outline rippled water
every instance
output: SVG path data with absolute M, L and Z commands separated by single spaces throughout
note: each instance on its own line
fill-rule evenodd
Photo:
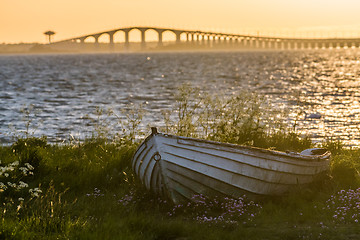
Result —
M 129 103 L 143 103 L 148 112 L 145 118 L 145 124 L 152 123 L 158 124 L 162 118 L 160 110 L 172 108 L 173 94 L 182 83 L 189 82 L 205 91 L 212 93 L 222 91 L 226 94 L 232 94 L 243 89 L 264 94 L 276 104 L 290 109 L 290 119 L 298 118 L 298 130 L 306 133 L 310 133 L 314 140 L 330 137 L 342 139 L 349 145 L 358 146 L 360 139 L 358 125 L 360 121 L 360 51 L 355 49 L 336 50 L 298 51 L 274 51 L 179 53 L 124 54 L 40 55 L 0 55 L 0 143 L 9 143 L 14 130 L 8 128 L 25 129 L 25 124 L 22 119 L 24 115 L 20 110 L 26 106 L 34 105 L 33 126 L 37 126 L 36 134 L 48 136 L 52 142 L 68 138 L 70 134 L 83 138 L 93 132 L 92 123 L 87 116 L 94 117 L 96 107 L 109 108 L 119 111 Z

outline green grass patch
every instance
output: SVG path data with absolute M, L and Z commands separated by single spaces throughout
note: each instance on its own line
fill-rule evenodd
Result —
M 266 199 L 253 203 L 246 200 L 206 199 L 198 196 L 191 204 L 182 206 L 174 205 L 145 190 L 135 177 L 131 168 L 131 158 L 136 148 L 137 144 L 121 144 L 93 139 L 77 145 L 49 145 L 43 138 L 37 139 L 22 139 L 10 146 L 0 146 L 1 165 L 2 169 L 15 162 L 19 162 L 12 171 L 2 171 L 0 181 L 6 184 L 10 177 L 17 185 L 20 180 L 27 183 L 28 187 L 10 190 L 10 185 L 0 193 L 2 203 L 0 215 L 0 238 L 5 239 L 285 239 L 339 239 L 343 238 L 356 239 L 360 236 L 359 225 L 360 215 L 358 205 L 360 194 L 358 175 L 360 151 L 344 149 L 335 154 L 329 175 L 322 181 L 306 189 L 298 189 L 283 197 Z M 38 162 L 32 173 L 25 176 L 17 169 L 35 158 Z M 37 196 L 33 196 L 28 190 L 35 188 L 41 189 Z M 228 210 L 221 210 L 224 205 Z M 6 179 L 5 172 L 10 174 Z M 237 215 L 236 211 L 244 211 Z M 19 152 L 20 143 L 23 147 Z

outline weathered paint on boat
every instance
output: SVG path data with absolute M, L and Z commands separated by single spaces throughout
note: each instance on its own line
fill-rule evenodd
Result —
M 224 195 L 234 197 L 246 195 L 250 197 L 272 195 L 281 195 L 298 186 L 309 184 L 315 180 L 319 174 L 326 172 L 329 168 L 330 153 L 323 149 L 308 149 L 300 153 L 288 153 L 251 147 L 177 136 L 159 133 L 153 127 L 153 132 L 139 147 L 133 157 L 132 166 L 135 173 L 147 188 L 159 194 L 168 196 L 176 203 L 189 199 L 196 194 L 202 194 L 208 196 L 215 196 Z

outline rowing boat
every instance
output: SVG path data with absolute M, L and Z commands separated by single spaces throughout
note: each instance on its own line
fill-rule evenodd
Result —
M 156 128 L 152 128 L 152 132 L 140 145 L 133 156 L 132 167 L 134 171 L 146 188 L 160 195 L 169 197 L 176 204 L 190 199 L 195 195 L 240 197 L 244 195 L 251 197 L 272 196 L 282 195 L 297 187 L 310 184 L 316 180 L 318 176 L 329 171 L 330 152 L 320 148 L 306 149 L 300 153 L 292 152 L 282 152 L 278 151 L 198 139 L 158 133 Z

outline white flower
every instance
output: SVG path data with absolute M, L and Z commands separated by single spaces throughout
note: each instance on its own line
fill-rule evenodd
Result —
M 0 182 L 0 189 L 5 190 L 7 189 L 7 186 L 2 182 Z
M 15 183 L 7 182 L 7 185 L 10 187 L 16 188 L 16 184 Z
M 19 181 L 18 189 L 19 187 L 20 189 L 23 188 L 27 188 L 28 186 L 28 184 L 22 181 Z
M 28 163 L 25 163 L 25 166 L 30 170 L 34 170 L 34 167 Z
M 15 161 L 8 166 L 10 166 L 15 167 L 19 165 L 19 161 Z
M 29 193 L 30 193 L 32 197 L 39 197 L 40 193 L 42 193 L 42 190 L 38 189 L 40 188 L 35 188 L 33 189 L 29 189 Z

